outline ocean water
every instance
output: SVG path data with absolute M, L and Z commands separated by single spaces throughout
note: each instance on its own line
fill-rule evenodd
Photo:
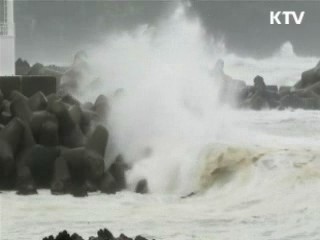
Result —
M 82 86 L 76 94 L 82 101 L 93 100 L 99 94 L 106 94 L 110 101 L 110 113 L 105 125 L 111 133 L 105 161 L 108 166 L 119 152 L 132 167 L 127 173 L 128 189 L 115 195 L 93 194 L 86 198 L 74 198 L 70 196 L 52 196 L 48 190 L 39 190 L 39 194 L 34 196 L 18 196 L 13 192 L 3 192 L 0 196 L 1 212 L 0 239 L 37 239 L 64 229 L 88 237 L 105 226 L 117 234 L 123 232 L 130 236 L 141 234 L 154 239 L 186 240 L 190 239 L 231 240 L 267 240 L 320 239 L 319 221 L 320 213 L 319 203 L 320 195 L 320 112 L 299 110 L 267 110 L 261 111 L 235 110 L 218 102 L 219 82 L 211 74 L 217 59 L 225 59 L 225 73 L 250 85 L 254 76 L 262 75 L 268 84 L 291 85 L 300 79 L 301 72 L 316 65 L 318 58 L 314 56 L 297 56 L 290 42 L 284 43 L 271 57 L 263 59 L 244 58 L 229 52 L 222 43 L 207 34 L 199 19 L 187 17 L 187 5 L 178 5 L 170 15 L 156 26 L 142 26 L 130 32 L 122 32 L 109 36 L 99 44 L 88 49 L 88 62 L 91 68 L 82 81 Z M 141 195 L 133 193 L 136 182 L 142 178 L 147 178 L 151 194 Z M 189 198 L 180 198 L 192 192 L 197 193 Z
M 52 196 L 48 190 L 40 190 L 38 196 L 18 196 L 12 192 L 1 193 L 1 239 L 38 239 L 51 233 L 56 233 L 63 229 L 79 233 L 85 236 L 93 235 L 99 228 L 106 227 L 118 234 L 122 232 L 132 235 L 142 234 L 157 239 L 215 239 L 219 240 L 236 239 L 250 240 L 255 239 L 320 239 L 319 220 L 320 214 L 319 202 L 320 192 L 320 155 L 318 146 L 320 138 L 320 113 L 311 111 L 269 111 L 255 112 L 242 112 L 246 119 L 239 119 L 239 124 L 245 120 L 245 124 L 249 126 L 248 134 L 256 135 L 255 143 L 249 146 L 220 143 L 207 148 L 197 161 L 197 173 L 193 176 L 198 183 L 198 194 L 189 198 L 181 199 L 179 194 L 154 193 L 146 195 L 141 195 L 126 191 L 114 195 L 92 194 L 85 199 L 68 196 Z M 250 128 L 255 129 L 252 134 Z

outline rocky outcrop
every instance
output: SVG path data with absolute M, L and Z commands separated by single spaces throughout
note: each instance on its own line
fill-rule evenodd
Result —
M 127 236 L 124 234 L 123 233 L 118 236 L 119 237 L 114 237 L 114 235 L 107 229 L 101 229 L 97 232 L 97 236 L 92 236 L 87 239 L 90 240 L 148 240 L 148 239 L 140 235 L 137 236 L 132 238 Z M 71 235 L 65 230 L 56 235 L 56 237 L 53 236 L 53 235 L 43 238 L 43 240 L 85 240 L 81 236 L 76 233 L 71 234 Z
M 308 87 L 314 85 L 312 84 L 319 83 L 320 81 L 320 60 L 317 65 L 313 68 L 306 71 L 301 74 L 301 80 L 298 81 L 294 86 L 295 89 L 304 89 Z
M 320 61 L 315 67 L 302 73 L 301 78 L 294 86 L 282 86 L 268 85 L 265 82 L 262 76 L 256 76 L 253 80 L 253 86 L 243 86 L 240 88 L 234 88 L 235 90 L 233 94 L 236 98 L 236 107 L 245 108 L 256 110 L 269 109 L 277 109 L 282 110 L 287 108 L 296 109 L 316 110 L 320 110 Z M 222 94 L 229 94 L 226 92 L 222 92 Z
M 17 75 L 25 75 L 29 72 L 30 68 L 30 64 L 26 60 L 22 60 L 20 57 L 16 62 L 15 64 L 16 74 Z
M 81 103 L 71 95 L 59 96 L 55 94 L 45 96 L 42 92 L 38 92 L 30 97 L 27 97 L 17 90 L 13 90 L 7 99 L 0 93 L 0 120 L 1 124 L 0 133 L 0 190 L 16 190 L 18 194 L 24 195 L 37 193 L 37 188 L 50 188 L 53 194 L 71 194 L 75 196 L 87 196 L 88 191 L 100 191 L 104 193 L 113 193 L 123 190 L 126 186 L 125 172 L 127 168 L 121 155 L 112 163 L 105 166 L 105 156 L 109 135 L 107 130 L 103 125 L 108 107 L 107 97 L 100 95 L 95 102 L 83 107 Z
M 136 186 L 135 191 L 136 193 L 145 194 L 149 192 L 148 183 L 146 179 L 142 179 L 140 180 L 139 180 Z
M 248 108 L 256 110 L 259 110 L 267 108 L 274 108 L 279 106 L 279 101 L 280 99 L 277 86 L 267 86 L 264 81 L 263 77 L 262 77 L 258 75 L 253 79 L 254 85 L 251 87 L 247 87 L 246 95 L 245 97 L 240 104 L 240 106 L 244 108 Z

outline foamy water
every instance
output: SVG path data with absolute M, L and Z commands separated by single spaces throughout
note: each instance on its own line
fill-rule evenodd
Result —
M 248 147 L 233 143 L 226 146 L 223 142 L 210 147 L 206 153 L 213 151 L 205 158 L 199 157 L 197 166 L 201 169 L 205 165 L 205 170 L 199 171 L 194 180 L 198 181 L 200 193 L 192 198 L 182 199 L 176 194 L 151 194 L 143 196 L 128 191 L 113 195 L 92 194 L 88 198 L 80 199 L 69 196 L 51 196 L 49 192 L 42 190 L 35 196 L 18 196 L 13 193 L 1 193 L 1 239 L 42 239 L 39 237 L 65 229 L 77 232 L 86 236 L 93 235 L 98 228 L 107 227 L 116 233 L 125 232 L 131 235 L 143 234 L 158 239 L 216 239 L 221 240 L 230 239 L 319 239 L 320 234 L 318 222 L 320 211 L 319 206 L 320 190 L 320 154 L 316 146 L 320 139 L 320 127 L 316 124 L 320 119 L 320 113 L 309 111 L 278 112 L 274 111 L 252 112 L 243 112 L 244 119 L 238 120 L 250 127 L 246 130 L 249 137 L 255 134 L 263 136 Z M 217 158 L 215 157 L 219 151 L 223 151 L 226 164 L 220 163 L 220 171 L 215 171 Z M 236 153 L 228 160 L 228 153 L 231 146 Z M 263 139 L 273 140 L 266 144 Z M 249 129 L 256 129 L 253 133 Z M 252 156 L 259 156 L 253 160 Z
M 100 82 L 89 89 L 90 78 L 86 79 L 77 95 L 83 100 L 92 100 L 99 94 L 104 93 L 110 98 L 111 110 L 107 124 L 111 137 L 106 158 L 107 165 L 116 154 L 121 153 L 133 167 L 127 174 L 129 185 L 128 191 L 112 195 L 91 194 L 89 198 L 79 199 L 68 196 L 51 196 L 49 191 L 41 190 L 38 195 L 23 197 L 9 192 L 1 193 L 1 239 L 40 239 L 44 236 L 65 229 L 86 236 L 93 235 L 98 228 L 107 227 L 116 233 L 124 232 L 130 235 L 142 234 L 157 239 L 245 240 L 258 239 L 320 239 L 319 220 L 320 210 L 318 202 L 320 198 L 320 153 L 319 149 L 320 135 L 320 111 L 239 111 L 221 105 L 218 101 L 219 82 L 211 74 L 215 61 L 224 58 L 226 73 L 235 78 L 251 83 L 254 76 L 258 74 L 263 76 L 268 84 L 291 85 L 300 78 L 301 72 L 314 66 L 318 58 L 296 56 L 290 43 L 286 43 L 269 58 L 258 60 L 240 57 L 228 52 L 220 43 L 211 41 L 198 18 L 188 19 L 184 13 L 185 7 L 179 6 L 172 15 L 154 27 L 143 26 L 133 31 L 107 36 L 105 42 L 89 50 L 90 75 L 100 78 Z M 151 193 L 144 196 L 130 192 L 140 178 L 147 178 Z M 191 192 L 198 192 L 194 197 L 183 199 L 179 198 Z

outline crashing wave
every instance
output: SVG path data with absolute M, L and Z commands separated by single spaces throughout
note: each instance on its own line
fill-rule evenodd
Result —
M 276 54 L 280 57 L 296 57 L 296 52 L 295 54 L 294 48 L 291 42 L 287 41 L 289 42 L 285 42 L 280 48 L 279 52 Z
M 320 152 L 313 149 L 284 149 L 253 147 L 245 147 L 233 145 L 218 145 L 212 146 L 205 150 L 201 159 L 201 165 L 199 168 L 198 177 L 199 181 L 198 190 L 200 192 L 206 191 L 212 188 L 222 191 L 225 186 L 230 186 L 230 191 L 237 191 L 237 189 L 244 191 L 249 188 L 250 193 L 258 190 L 266 191 L 268 188 L 270 192 L 274 191 L 269 187 L 278 187 L 281 189 L 291 188 L 307 181 L 320 180 Z

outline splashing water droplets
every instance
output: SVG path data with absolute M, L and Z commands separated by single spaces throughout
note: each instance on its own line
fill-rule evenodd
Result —
M 314 62 L 315 58 L 307 58 L 289 57 L 295 55 L 291 43 L 286 43 L 279 52 L 272 57 L 267 59 L 257 60 L 249 58 L 242 58 L 227 52 L 223 42 L 215 41 L 214 37 L 207 34 L 199 19 L 186 13 L 188 7 L 180 3 L 171 16 L 161 21 L 154 26 L 143 25 L 130 32 L 122 32 L 107 36 L 106 40 L 98 46 L 94 46 L 88 53 L 92 70 L 102 81 L 98 88 L 91 91 L 86 91 L 83 98 L 90 99 L 102 93 L 110 96 L 111 110 L 107 124 L 111 137 L 111 144 L 108 159 L 113 158 L 115 154 L 121 153 L 133 167 L 128 174 L 129 183 L 134 186 L 139 179 L 146 178 L 152 192 L 188 192 L 197 187 L 196 169 L 198 165 L 200 152 L 209 144 L 229 141 L 243 142 L 244 136 L 248 140 L 248 130 L 245 126 L 241 129 L 236 122 L 242 114 L 236 111 L 231 111 L 221 106 L 218 99 L 219 81 L 212 76 L 211 69 L 219 58 L 225 59 L 225 70 L 228 75 L 251 83 L 254 76 L 260 74 L 265 77 L 267 83 L 282 82 L 289 82 L 294 80 L 290 74 L 303 71 L 296 67 L 297 61 L 304 62 L 300 67 L 306 69 L 306 65 Z M 283 70 L 279 68 L 278 63 L 284 64 Z M 277 78 L 273 77 L 277 68 Z

